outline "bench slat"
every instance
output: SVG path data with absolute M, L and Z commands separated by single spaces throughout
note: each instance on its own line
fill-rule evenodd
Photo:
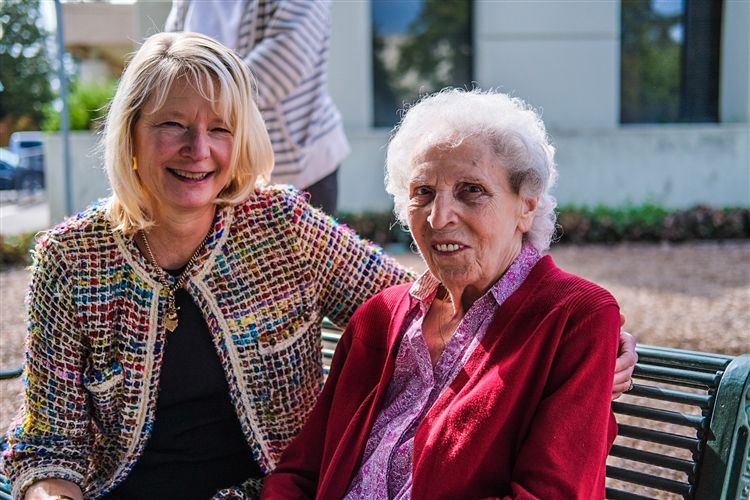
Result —
M 625 403 L 614 401 L 612 404 L 612 408 L 615 413 L 637 417 L 645 419 L 668 423 L 693 428 L 697 430 L 706 428 L 706 418 L 702 416 L 688 414 L 666 410 L 644 406 Z
M 635 368 L 634 372 L 634 376 L 642 379 L 700 388 L 717 388 L 724 372 L 696 372 L 678 368 L 649 365 L 638 363 Z
M 622 468 L 607 465 L 607 477 L 660 490 L 678 494 L 688 497 L 691 492 L 691 486 L 686 483 L 673 480 Z
M 618 436 L 627 437 L 656 443 L 683 449 L 695 453 L 699 450 L 700 444 L 700 439 L 660 431 L 623 424 L 619 424 L 619 429 Z
M 629 395 L 670 402 L 695 406 L 703 409 L 707 409 L 713 407 L 714 401 L 713 395 L 692 393 L 657 387 L 643 385 L 635 383 L 633 389 L 628 392 Z
M 652 500 L 652 498 L 632 493 L 614 489 L 614 488 L 607 487 L 606 490 L 605 498 L 609 500 Z
M 669 348 L 659 346 L 639 345 L 636 348 L 641 363 L 653 365 L 687 367 L 694 369 L 706 371 L 723 371 L 732 361 L 735 357 L 725 355 Z
M 615 444 L 610 451 L 610 456 L 613 456 L 645 464 L 652 465 L 684 473 L 689 475 L 694 474 L 695 463 L 689 460 L 679 458 Z
M 7 380 L 16 378 L 22 375 L 23 369 L 22 367 L 18 367 L 20 368 L 10 370 L 6 370 L 0 371 L 0 380 Z
M 338 333 L 322 331 L 322 339 L 323 341 L 336 343 L 340 340 L 342 334 Z

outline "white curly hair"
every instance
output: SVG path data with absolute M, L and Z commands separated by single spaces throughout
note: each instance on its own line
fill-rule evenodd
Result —
M 387 192 L 393 196 L 397 221 L 408 228 L 407 212 L 409 200 L 409 185 L 416 145 L 422 150 L 433 144 L 450 143 L 454 148 L 470 137 L 485 141 L 497 159 L 496 165 L 506 170 L 513 192 L 528 198 L 539 197 L 534 221 L 530 230 L 524 234 L 524 239 L 542 252 L 548 249 L 555 233 L 556 223 L 556 199 L 549 193 L 558 177 L 554 157 L 555 150 L 551 143 L 540 114 L 522 99 L 492 90 L 473 89 L 467 90 L 450 88 L 422 98 L 414 105 L 407 108 L 402 119 L 392 132 L 387 151 L 385 182 Z

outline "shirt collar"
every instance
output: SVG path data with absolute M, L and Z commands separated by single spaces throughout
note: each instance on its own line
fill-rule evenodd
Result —
M 534 266 L 542 257 L 541 253 L 531 244 L 524 243 L 520 252 L 506 272 L 492 287 L 489 291 L 493 296 L 498 304 L 502 304 L 524 281 Z M 409 292 L 412 297 L 425 305 L 429 305 L 437 292 L 438 287 L 441 283 L 428 269 L 413 283 Z

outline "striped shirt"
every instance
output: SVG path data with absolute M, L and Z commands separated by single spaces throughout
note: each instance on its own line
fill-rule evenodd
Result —
M 257 78 L 258 93 L 257 98 L 275 153 L 275 165 L 272 175 L 272 182 L 287 183 L 303 189 L 331 174 L 351 151 L 345 135 L 341 116 L 327 90 L 327 73 L 331 28 L 331 2 L 326 0 L 304 1 L 276 0 L 247 0 L 239 27 L 236 50 Z M 165 27 L 166 31 L 182 31 L 191 5 L 189 0 L 175 0 Z

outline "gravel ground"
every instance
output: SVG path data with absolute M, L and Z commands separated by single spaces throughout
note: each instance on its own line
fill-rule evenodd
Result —
M 625 329 L 634 334 L 640 343 L 734 355 L 750 352 L 750 241 L 720 243 L 715 242 L 673 245 L 624 244 L 612 246 L 600 245 L 558 245 L 552 247 L 551 253 L 557 265 L 567 271 L 584 277 L 605 287 L 615 296 L 627 318 Z M 415 268 L 424 269 L 418 256 L 406 255 L 398 258 Z
M 673 245 L 622 244 L 618 245 L 554 246 L 551 252 L 557 264 L 564 269 L 599 283 L 613 293 L 627 317 L 626 330 L 634 334 L 640 343 L 735 355 L 750 352 L 750 241 L 720 243 L 708 242 Z M 26 291 L 28 274 L 25 269 L 0 272 L 0 369 L 15 368 L 22 363 L 25 326 L 23 315 L 23 297 Z M 0 429 L 5 429 L 18 405 L 20 381 L 0 382 Z M 420 270 L 424 268 L 420 259 L 413 255 L 397 256 L 404 263 Z

